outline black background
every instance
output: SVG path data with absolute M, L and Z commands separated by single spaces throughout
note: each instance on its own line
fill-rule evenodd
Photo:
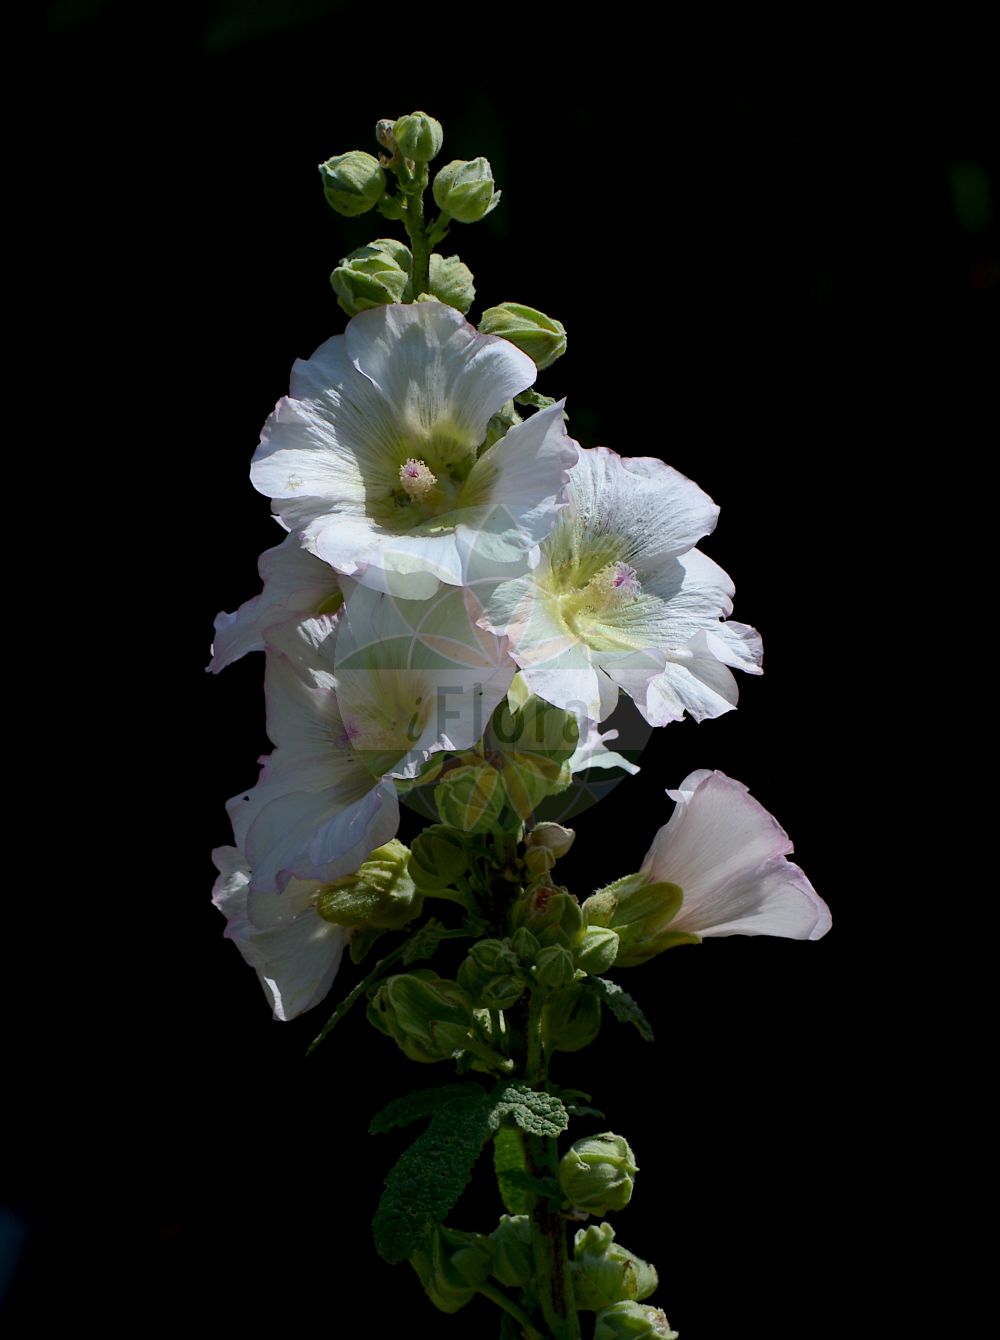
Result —
M 445 123 L 443 159 L 488 155 L 505 198 L 485 224 L 454 228 L 446 244 L 474 269 L 481 308 L 508 298 L 538 306 L 566 323 L 570 352 L 538 384 L 567 399 L 573 436 L 630 455 L 658 455 L 699 482 L 723 507 L 717 533 L 703 546 L 737 581 L 735 616 L 763 632 L 766 675 L 741 681 L 740 711 L 711 723 L 673 725 L 650 740 L 639 774 L 586 814 L 562 877 L 581 894 L 635 866 L 671 808 L 662 793 L 696 767 L 718 767 L 743 781 L 794 837 L 798 859 L 834 912 L 834 931 L 818 944 L 735 938 L 677 951 L 622 976 L 657 1028 L 655 1048 L 611 1022 L 591 1052 L 557 1061 L 556 1078 L 585 1087 L 635 1148 L 642 1171 L 619 1237 L 661 1269 L 660 1301 L 685 1340 L 839 1335 L 875 1257 L 896 1155 L 875 1095 L 900 1058 L 896 1019 L 870 972 L 898 894 L 877 809 L 897 775 L 900 682 L 919 674 L 891 644 L 887 615 L 911 628 L 912 551 L 900 528 L 916 507 L 921 461 L 947 452 L 985 378 L 999 272 L 989 216 L 990 107 L 968 58 L 915 67 L 891 48 L 764 37 L 723 57 L 709 38 L 583 23 L 577 16 L 468 9 L 421 19 L 354 5 L 117 5 L 78 1 L 52 7 L 52 105 L 59 127 L 60 218 L 67 220 L 65 274 L 81 360 L 102 321 L 114 328 L 88 369 L 87 419 L 118 456 L 92 497 L 106 622 L 93 638 L 114 685 L 102 710 L 124 742 L 115 802 L 98 801 L 83 851 L 106 891 L 76 1008 L 87 1029 L 65 1028 L 48 1064 L 45 1157 L 25 1162 L 11 1204 L 29 1232 L 12 1306 L 36 1323 L 56 1310 L 137 1335 L 199 1324 L 252 1334 L 491 1336 L 487 1306 L 446 1318 L 431 1309 L 410 1270 L 378 1259 L 366 1226 L 401 1140 L 366 1135 L 369 1116 L 404 1087 L 445 1077 L 410 1065 L 358 1015 L 309 1063 L 302 1054 L 324 1014 L 279 1026 L 209 903 L 211 848 L 229 840 L 222 802 L 252 780 L 265 742 L 257 657 L 214 679 L 204 674 L 213 615 L 255 592 L 254 556 L 279 535 L 246 473 L 262 422 L 287 385 L 289 364 L 344 326 L 326 277 L 341 254 L 394 228 L 374 216 L 345 222 L 324 206 L 315 164 L 352 146 L 374 151 L 374 120 L 424 106 Z M 488 1230 L 492 1194 L 484 1177 L 454 1215 L 458 1226 Z

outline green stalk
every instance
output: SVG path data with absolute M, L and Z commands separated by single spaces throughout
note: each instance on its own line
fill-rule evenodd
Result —
M 510 1315 L 522 1329 L 525 1340 L 544 1340 L 540 1333 L 535 1329 L 528 1314 L 503 1292 L 489 1283 L 478 1286 L 478 1291 Z
M 530 1213 L 533 1256 L 537 1275 L 537 1289 L 543 1313 L 554 1340 L 580 1340 L 581 1334 L 569 1261 L 564 1221 L 556 1208 L 545 1198 L 535 1197 Z M 542 993 L 534 990 L 531 994 L 527 1025 L 527 1081 L 537 1087 L 545 1083 L 547 1067 L 541 1036 Z M 555 1138 L 531 1136 L 526 1143 L 526 1159 L 529 1172 L 540 1178 L 558 1176 L 558 1148 Z
M 428 170 L 425 164 L 418 167 L 415 174 L 410 174 L 402 158 L 397 168 L 405 203 L 403 222 L 409 238 L 412 257 L 411 284 L 414 302 L 421 294 L 429 291 L 429 261 L 432 248 L 425 226 L 423 199 L 428 180 Z

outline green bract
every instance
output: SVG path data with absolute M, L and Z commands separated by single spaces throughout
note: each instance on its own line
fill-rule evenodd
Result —
M 654 1268 L 615 1242 L 615 1231 L 609 1223 L 603 1223 L 578 1230 L 575 1240 L 573 1273 L 577 1306 L 583 1310 L 600 1311 L 622 1301 L 636 1301 L 649 1297 L 656 1289 L 658 1282 L 657 1272 Z
M 678 1340 L 678 1333 L 672 1330 L 666 1317 L 662 1310 L 630 1301 L 621 1302 L 598 1314 L 594 1334 L 594 1340 Z
M 494 181 L 490 164 L 486 158 L 479 157 L 469 161 L 455 160 L 440 169 L 434 180 L 433 193 L 435 201 L 440 209 L 458 222 L 469 223 L 480 220 L 493 210 L 499 202 L 501 193 L 494 190 Z
M 437 1308 L 446 1313 L 455 1313 L 468 1302 L 491 1274 L 492 1246 L 490 1239 L 481 1234 L 463 1232 L 444 1227 L 434 1231 L 427 1243 L 410 1259 L 428 1296 Z
M 490 1236 L 493 1243 L 493 1259 L 492 1274 L 504 1285 L 514 1288 L 522 1287 L 530 1282 L 534 1270 L 529 1217 L 525 1215 L 510 1216 L 505 1214 L 501 1216 L 500 1223 Z
M 348 217 L 358 216 L 372 209 L 384 195 L 386 183 L 385 174 L 376 159 L 366 152 L 354 150 L 335 156 L 319 165 L 326 200 L 335 211 Z
M 379 987 L 368 1007 L 367 1016 L 374 1026 L 392 1038 L 411 1059 L 425 1063 L 448 1059 L 469 1042 L 473 1005 L 468 995 L 456 982 L 442 979 L 429 970 L 421 969 L 414 972 L 391 977 Z
M 664 950 L 679 944 L 698 942 L 696 934 L 671 931 L 670 926 L 681 906 L 683 895 L 679 886 L 666 882 L 650 881 L 648 875 L 638 874 L 625 877 L 598 891 L 584 902 L 584 911 L 589 925 L 613 929 L 619 937 L 619 947 L 615 965 L 621 967 L 634 966 L 644 963 Z
M 468 312 L 475 298 L 475 290 L 472 272 L 457 256 L 443 257 L 435 253 L 430 257 L 429 272 L 429 286 L 431 296 L 463 313 Z
M 354 874 L 335 881 L 323 888 L 318 895 L 317 910 L 324 920 L 349 928 L 368 926 L 384 929 L 399 929 L 420 914 L 423 902 L 408 871 L 409 851 L 400 841 L 394 839 L 373 852 Z

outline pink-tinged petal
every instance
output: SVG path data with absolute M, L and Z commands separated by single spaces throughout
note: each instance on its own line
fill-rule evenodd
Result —
M 780 825 L 749 793 L 743 785 L 719 772 L 713 772 L 692 791 L 682 789 L 673 815 L 657 835 L 641 869 L 657 880 L 678 884 L 684 892 L 684 909 L 691 912 L 732 877 L 756 870 L 767 861 L 792 851 L 793 845 Z
M 674 883 L 683 890 L 683 904 L 669 929 L 704 937 L 746 934 L 776 935 L 799 939 L 818 939 L 831 927 L 830 912 L 799 867 L 786 860 L 793 845 L 780 825 L 749 793 L 745 785 L 719 772 L 700 770 L 688 776 L 677 790 L 668 792 L 677 805 L 668 823 L 658 832 L 641 868 L 652 880 Z

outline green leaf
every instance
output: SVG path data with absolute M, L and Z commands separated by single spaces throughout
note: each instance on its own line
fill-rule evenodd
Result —
M 500 1127 L 494 1138 L 494 1166 L 501 1194 L 505 1208 L 510 1215 L 527 1213 L 528 1197 L 524 1188 L 517 1187 L 516 1182 L 510 1180 L 510 1174 L 526 1172 L 522 1143 L 516 1131 L 509 1127 Z
M 529 389 L 514 397 L 515 403 L 538 409 L 550 407 L 556 403 L 554 398 Z
M 648 1042 L 654 1041 L 654 1034 L 651 1026 L 634 998 L 616 983 L 604 977 L 591 976 L 586 979 L 585 985 L 600 998 L 620 1021 L 633 1024 L 643 1039 Z
M 521 1189 L 529 1193 L 551 1199 L 561 1200 L 561 1194 L 557 1180 L 553 1178 L 539 1178 L 524 1170 L 513 1169 L 503 1174 L 503 1182 L 506 1187 Z
M 554 1138 L 568 1128 L 569 1118 L 564 1103 L 554 1094 L 534 1089 L 522 1082 L 517 1081 L 499 1085 L 493 1095 L 493 1107 L 489 1118 L 494 1130 L 498 1129 L 504 1119 L 511 1119 L 522 1129 L 530 1134 Z
M 606 1121 L 606 1114 L 601 1110 L 585 1104 L 571 1104 L 567 1107 L 571 1117 L 591 1117 L 601 1121 Z
M 416 1121 L 430 1117 L 437 1111 L 456 1102 L 471 1101 L 473 1090 L 478 1097 L 483 1093 L 481 1086 L 473 1083 L 461 1084 L 449 1084 L 426 1089 L 412 1091 L 390 1102 L 372 1118 L 369 1127 L 370 1134 L 379 1134 L 409 1125 Z
M 443 1222 L 469 1181 L 482 1147 L 492 1134 L 491 1117 L 495 1099 L 476 1083 L 444 1086 L 451 1094 L 435 1101 L 429 1125 L 400 1158 L 386 1177 L 385 1189 L 373 1221 L 375 1244 L 382 1257 L 393 1264 L 411 1257 L 431 1231 Z M 392 1103 L 378 1118 L 384 1122 L 387 1112 L 396 1125 L 407 1117 L 405 1105 L 394 1115 Z M 410 1095 L 414 1109 L 420 1104 Z

